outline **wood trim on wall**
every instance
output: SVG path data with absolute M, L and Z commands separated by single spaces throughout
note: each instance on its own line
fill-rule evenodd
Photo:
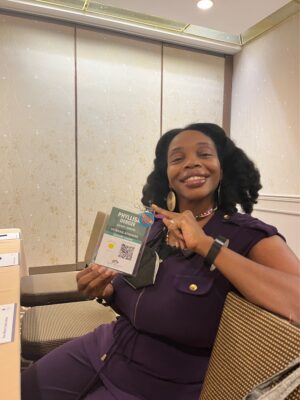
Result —
M 224 57 L 225 61 L 224 70 L 224 84 L 223 107 L 223 128 L 228 135 L 229 137 L 230 135 L 231 117 L 231 108 L 232 90 L 233 68 L 233 56 L 231 55 L 225 55 Z
M 161 43 L 161 80 L 160 99 L 160 137 L 162 136 L 163 132 L 162 133 L 163 125 L 163 105 L 164 107 L 163 101 L 163 97 L 164 91 L 163 87 L 164 81 L 164 45 L 165 44 Z
M 281 214 L 297 216 L 300 216 L 300 213 L 296 211 L 288 211 L 280 209 L 276 210 L 278 209 L 265 208 L 259 207 L 255 207 L 255 211 L 271 213 Z
M 264 212 L 271 213 L 287 215 L 291 215 L 299 217 L 300 215 L 300 196 L 298 195 L 265 194 L 261 194 L 258 200 L 258 204 L 254 206 L 254 211 Z
M 75 133 L 74 131 L 75 139 L 75 219 L 76 217 L 75 226 L 75 263 L 78 263 L 78 250 L 79 242 L 78 235 L 79 237 L 78 208 L 78 104 L 77 81 L 77 28 L 75 24 L 74 31 L 74 92 L 75 102 L 74 106 L 75 114 Z
M 296 195 L 280 194 L 260 194 L 259 196 L 259 200 L 277 201 L 284 202 L 300 203 L 300 195 Z

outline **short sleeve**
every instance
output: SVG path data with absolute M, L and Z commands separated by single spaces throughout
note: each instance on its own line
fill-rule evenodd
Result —
M 228 217 L 223 219 L 224 225 L 226 225 L 231 233 L 231 239 L 229 243 L 229 248 L 231 248 L 235 251 L 246 256 L 254 245 L 258 243 L 260 240 L 277 235 L 281 237 L 285 241 L 284 236 L 280 234 L 275 226 L 266 223 L 247 214 L 236 213 Z

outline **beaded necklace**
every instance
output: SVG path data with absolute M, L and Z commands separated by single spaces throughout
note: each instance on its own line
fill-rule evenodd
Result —
M 213 209 L 213 207 L 206 211 L 202 213 L 195 215 L 195 218 L 198 222 L 201 219 L 206 217 L 210 215 L 215 212 L 218 208 L 217 206 L 215 207 Z

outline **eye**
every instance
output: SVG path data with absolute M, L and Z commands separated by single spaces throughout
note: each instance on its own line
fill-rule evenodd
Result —
M 172 162 L 178 162 L 182 160 L 184 158 L 182 157 L 177 157 L 173 159 Z
M 199 155 L 201 158 L 209 158 L 213 156 L 214 155 L 210 152 L 206 152 L 206 151 L 204 152 L 200 152 Z
M 184 158 L 184 156 L 182 155 L 174 155 L 174 156 L 170 158 L 169 163 L 174 164 L 181 162 Z

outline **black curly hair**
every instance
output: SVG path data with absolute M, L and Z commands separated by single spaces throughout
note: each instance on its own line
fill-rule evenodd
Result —
M 174 129 L 167 132 L 161 137 L 157 144 L 155 153 L 154 168 L 148 177 L 143 189 L 142 203 L 147 207 L 154 203 L 161 207 L 166 208 L 166 198 L 169 191 L 169 184 L 167 174 L 167 154 L 169 146 L 174 137 L 180 133 L 187 130 L 199 131 L 212 139 L 216 147 L 218 156 L 223 173 L 222 182 L 220 188 L 218 203 L 218 208 L 226 213 L 231 214 L 237 211 L 236 205 L 239 204 L 245 213 L 251 214 L 254 205 L 257 201 L 258 196 L 258 192 L 262 187 L 260 181 L 260 175 L 258 170 L 254 164 L 242 150 L 236 146 L 234 142 L 227 136 L 222 128 L 215 124 L 209 123 L 197 123 L 189 125 L 182 129 Z

